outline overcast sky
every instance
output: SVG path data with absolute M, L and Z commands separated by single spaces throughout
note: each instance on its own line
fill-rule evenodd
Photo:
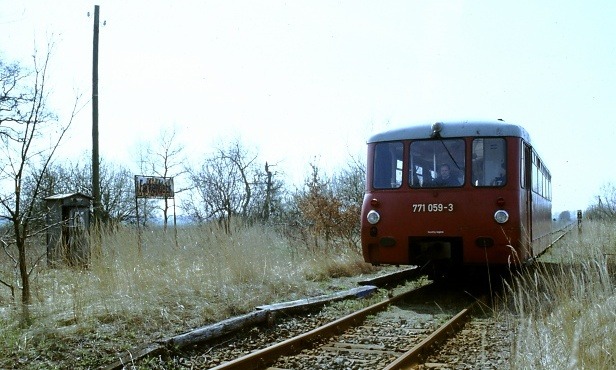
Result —
M 99 72 L 100 143 L 102 156 L 131 166 L 139 142 L 153 141 L 162 129 L 175 126 L 192 159 L 201 158 L 217 142 L 237 137 L 299 182 L 312 159 L 327 169 L 346 163 L 350 155 L 364 155 L 366 139 L 376 131 L 420 122 L 453 119 L 501 119 L 524 126 L 553 175 L 555 210 L 586 208 L 607 182 L 615 183 L 616 133 L 616 1 L 356 1 L 46 1 L 0 0 L 0 57 L 29 66 L 34 48 L 44 50 L 49 39 L 55 42 L 52 64 L 53 106 L 61 114 L 67 113 L 77 92 L 91 97 L 92 33 L 94 5 L 99 3 L 101 22 Z M 87 104 L 78 118 L 64 149 L 66 153 L 85 153 L 91 147 L 91 105 Z

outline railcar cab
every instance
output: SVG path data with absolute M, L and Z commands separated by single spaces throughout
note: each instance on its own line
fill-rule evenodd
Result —
M 442 138 L 440 134 L 443 124 L 438 122 L 432 129 L 431 139 L 415 140 L 410 142 L 409 173 L 408 184 L 410 188 L 435 187 L 461 187 L 465 185 L 466 163 L 466 141 L 464 137 L 452 138 Z M 505 186 L 506 177 L 506 146 L 504 138 L 477 138 L 472 142 L 471 157 L 472 168 L 471 183 L 474 187 L 493 186 Z M 372 183 L 372 189 L 396 189 L 401 187 L 403 182 L 404 145 L 403 141 L 374 142 L 374 153 L 372 171 L 372 177 L 367 180 Z M 408 130 L 411 135 L 413 130 Z
M 550 220 L 549 173 L 530 145 L 529 135 L 522 127 L 498 121 L 485 122 L 452 122 L 408 127 L 377 134 L 369 139 L 368 146 L 366 193 L 363 201 L 361 234 L 364 259 L 374 264 L 398 264 L 459 266 L 515 263 L 532 257 L 534 239 L 549 233 L 550 226 L 533 217 L 533 211 L 543 218 Z

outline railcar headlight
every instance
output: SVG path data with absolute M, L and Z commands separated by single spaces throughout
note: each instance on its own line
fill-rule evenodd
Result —
M 377 211 L 373 210 L 372 210 L 368 212 L 367 216 L 367 220 L 369 223 L 374 225 L 374 224 L 378 223 L 380 219 L 380 215 Z
M 495 221 L 498 223 L 502 224 L 508 221 L 509 217 L 509 214 L 504 210 L 499 210 L 495 212 L 494 217 Z

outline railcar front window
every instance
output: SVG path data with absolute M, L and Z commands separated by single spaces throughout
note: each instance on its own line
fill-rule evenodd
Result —
M 425 140 L 412 142 L 410 148 L 410 164 L 409 183 L 412 188 L 424 187 L 458 187 L 464 184 L 465 164 L 465 147 L 463 139 L 441 139 L 437 140 Z
M 402 183 L 403 148 L 402 142 L 385 142 L 383 143 L 376 143 L 374 151 L 373 186 L 374 188 L 383 189 L 390 189 L 399 188 Z
M 472 147 L 472 184 L 477 187 L 502 186 L 506 184 L 507 175 L 506 170 L 506 141 L 501 138 L 478 138 L 473 140 Z

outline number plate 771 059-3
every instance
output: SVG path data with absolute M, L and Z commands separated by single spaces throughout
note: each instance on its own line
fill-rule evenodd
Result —
M 412 213 L 433 212 L 454 212 L 454 207 L 453 203 L 418 203 L 416 204 L 412 204 Z

